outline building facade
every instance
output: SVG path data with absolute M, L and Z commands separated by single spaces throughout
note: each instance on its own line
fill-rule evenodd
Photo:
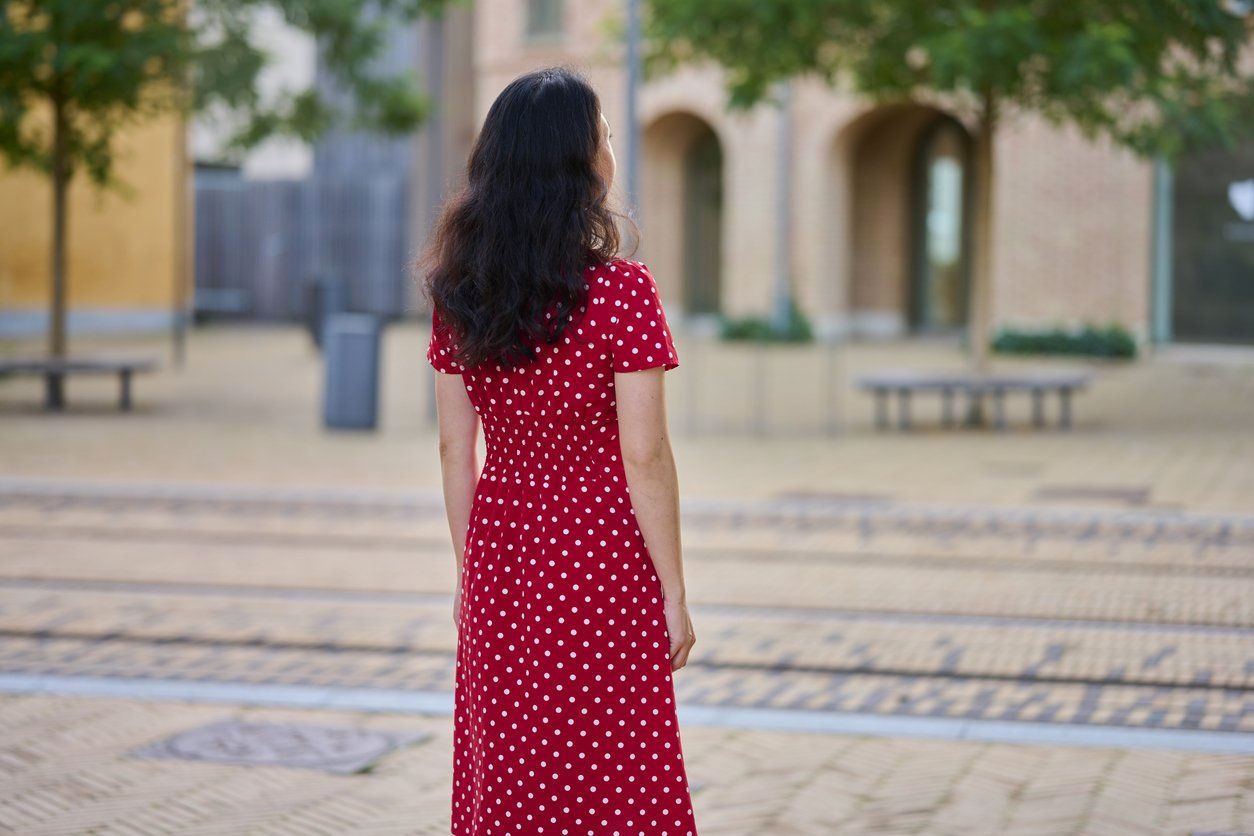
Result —
M 821 333 L 833 336 L 895 336 L 959 332 L 965 323 L 971 222 L 971 139 L 969 127 L 939 107 L 874 104 L 806 79 L 793 82 L 789 114 L 771 102 L 741 114 L 728 111 L 720 71 L 714 67 L 688 67 L 641 85 L 638 101 L 642 146 L 640 213 L 644 237 L 637 257 L 649 262 L 675 317 L 685 320 L 712 313 L 743 315 L 769 312 L 777 266 L 787 263 L 793 294 Z M 1184 311 L 1254 301 L 1250 282 L 1229 277 L 1226 297 L 1206 299 L 1206 281 L 1191 280 L 1174 289 L 1172 195 L 1152 163 L 1106 141 L 1089 141 L 1073 129 L 1051 126 L 1029 113 L 1007 117 L 997 139 L 991 312 L 994 326 L 1043 327 L 1119 323 L 1141 340 L 1174 338 L 1172 323 Z M 518 74 L 547 65 L 566 64 L 582 69 L 597 89 L 611 126 L 626 119 L 626 77 L 621 43 L 609 33 L 622 30 L 626 4 L 608 0 L 476 0 L 472 37 L 474 121 L 479 124 L 497 93 Z M 1241 321 L 1218 328 L 1188 328 L 1189 340 L 1254 341 L 1254 322 Z M 781 189 L 787 196 L 792 223 L 779 224 Z M 622 182 L 625 156 L 621 131 L 616 140 Z M 1245 264 L 1245 250 L 1225 263 Z M 1250 225 L 1235 214 L 1224 223 Z M 790 180 L 780 176 L 782 153 Z
M 116 174 L 129 191 L 98 190 L 80 172 L 69 189 L 67 261 L 67 324 L 71 335 L 84 333 L 161 331 L 172 327 L 190 296 L 190 170 L 185 149 L 185 122 L 171 115 L 125 131 L 118 142 Z M 52 224 L 52 186 L 49 178 L 28 169 L 12 170 L 0 166 L 0 337 L 33 337 L 47 332 L 51 294 Z

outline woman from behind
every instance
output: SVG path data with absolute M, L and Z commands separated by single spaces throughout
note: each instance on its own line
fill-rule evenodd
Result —
M 437 371 L 436 393 L 443 487 L 458 576 L 453 616 L 457 631 L 451 826 L 453 834 L 693 834 L 697 833 L 676 714 L 673 673 L 685 665 L 696 638 L 687 607 L 681 556 L 677 477 L 667 429 L 663 373 L 679 362 L 654 279 L 646 265 L 619 255 L 618 215 L 608 199 L 616 170 L 609 126 L 594 90 L 580 73 L 560 66 L 526 74 L 508 84 L 492 105 L 469 158 L 467 186 L 447 202 L 420 265 L 432 306 L 432 331 L 426 358 Z M 482 426 L 486 454 L 481 468 L 476 447 Z

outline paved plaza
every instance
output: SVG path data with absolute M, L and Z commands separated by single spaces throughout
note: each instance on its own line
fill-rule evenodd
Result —
M 999 359 L 1001 365 L 1089 367 L 1094 384 L 1075 400 L 1073 429 L 1032 431 L 1026 403 L 1011 403 L 1008 430 L 940 429 L 927 403 L 916 404 L 917 433 L 874 430 L 872 403 L 850 383 L 861 368 L 961 366 L 963 356 L 952 343 L 885 343 L 764 355 L 679 340 L 681 367 L 666 378 L 683 498 L 686 581 L 699 644 L 676 682 L 698 825 L 708 834 L 1254 834 L 1254 352 L 1174 347 L 1131 365 Z M 376 433 L 325 432 L 319 424 L 320 360 L 298 328 L 216 328 L 193 332 L 184 367 L 137 380 L 135 412 L 117 414 L 112 381 L 71 381 L 66 414 L 44 415 L 36 382 L 0 380 L 0 832 L 31 833 L 447 833 L 451 753 L 453 563 L 442 508 L 422 330 L 402 326 L 387 333 L 381 425 Z M 154 744 L 228 720 L 413 735 L 361 772 L 146 755 Z M 83 347 L 164 353 L 161 341 L 131 340 Z M 250 745 L 209 735 L 208 750 L 243 757 Z

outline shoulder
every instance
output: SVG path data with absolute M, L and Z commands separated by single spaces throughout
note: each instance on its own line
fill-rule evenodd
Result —
M 588 269 L 590 286 L 597 288 L 602 294 L 615 297 L 638 295 L 644 291 L 656 293 L 656 283 L 647 265 L 642 261 L 632 260 L 624 258 L 618 258 L 591 265 Z

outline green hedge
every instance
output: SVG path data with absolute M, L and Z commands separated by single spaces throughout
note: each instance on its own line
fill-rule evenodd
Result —
M 1138 352 L 1135 339 L 1129 331 L 1116 322 L 1105 326 L 1086 324 L 1079 328 L 1067 329 L 1060 327 L 1048 329 L 1029 329 L 1003 328 L 998 330 L 991 343 L 993 351 L 1010 354 L 1044 354 L 1123 358 L 1134 358 Z
M 720 329 L 719 334 L 722 339 L 733 341 L 780 342 L 802 343 L 814 340 L 813 330 L 809 321 L 794 302 L 790 302 L 789 317 L 783 330 L 779 331 L 773 330 L 770 316 L 753 315 L 737 318 L 720 315 L 719 320 Z

